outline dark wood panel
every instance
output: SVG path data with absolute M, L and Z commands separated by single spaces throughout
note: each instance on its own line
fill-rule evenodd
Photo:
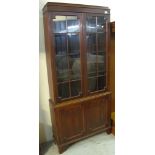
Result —
M 101 98 L 88 102 L 85 108 L 86 114 L 86 118 L 87 128 L 88 132 L 93 132 L 97 130 L 99 130 L 106 127 L 107 125 L 108 127 L 108 103 L 106 97 L 102 98 Z
M 93 136 L 102 132 L 107 132 L 108 134 L 109 128 L 111 130 L 108 126 L 107 128 L 103 128 L 99 130 L 97 130 L 91 133 L 84 134 L 84 135 L 80 137 L 66 142 L 62 144 L 58 145 L 59 151 L 59 153 L 63 153 L 68 147 L 69 145 L 84 139 L 89 137 Z
M 110 14 L 110 9 L 108 7 L 100 6 L 83 5 L 79 4 L 75 4 L 61 3 L 57 3 L 49 2 L 44 6 L 43 11 L 44 13 L 48 11 L 54 11 L 54 12 L 59 10 L 60 12 L 63 11 L 79 12 L 87 13 L 85 12 L 92 13 L 104 13 L 104 11 L 106 11 L 105 14 Z
M 49 24 L 50 23 L 49 18 L 49 14 L 47 13 L 45 13 L 43 17 L 44 23 L 44 34 L 45 42 L 46 58 L 47 69 L 48 77 L 49 91 L 50 95 L 50 99 L 54 100 L 55 102 L 55 96 L 56 96 L 54 88 L 55 88 L 55 84 L 54 73 L 53 66 L 54 64 L 52 60 L 51 62 L 51 57 L 53 57 L 52 55 L 53 53 L 51 52 L 53 45 L 50 44 L 52 44 L 50 34 L 51 30 Z
M 59 123 L 58 121 L 60 128 L 59 127 L 61 138 L 60 137 L 61 141 L 61 142 L 65 142 L 69 140 L 75 139 L 82 136 L 85 130 L 84 123 L 84 112 L 83 108 L 81 104 L 77 104 L 75 105 L 69 106 L 62 108 L 59 109 Z
M 111 95 L 111 93 L 112 92 L 108 91 L 103 93 L 98 93 L 84 97 L 78 98 L 79 99 L 70 100 L 63 102 L 59 104 L 55 104 L 54 102 L 54 108 L 58 108 L 67 106 L 76 104 L 81 103 L 86 103 L 92 100 L 96 100 L 96 99 Z

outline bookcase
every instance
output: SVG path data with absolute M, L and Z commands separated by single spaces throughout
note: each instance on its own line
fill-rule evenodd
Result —
M 110 134 L 111 128 L 111 122 L 110 118 L 111 108 L 111 95 L 112 93 L 109 88 L 110 82 L 109 58 L 110 38 L 110 10 L 108 7 L 74 4 L 48 2 L 43 8 L 45 41 L 49 88 L 50 94 L 49 105 L 50 103 L 51 116 L 53 132 L 53 136 L 56 143 L 58 145 L 59 153 L 63 153 L 67 149 L 69 145 L 75 142 L 104 131 Z

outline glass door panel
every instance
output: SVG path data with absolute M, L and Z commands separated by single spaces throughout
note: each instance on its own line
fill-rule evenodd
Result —
M 105 40 L 106 36 L 105 33 L 98 33 L 97 35 L 98 49 L 98 54 L 100 55 L 104 55 L 106 47 Z
M 102 51 L 102 53 L 98 53 L 97 56 L 97 73 L 100 77 L 100 75 L 104 75 L 106 70 L 105 66 L 106 68 L 105 61 L 105 55 Z
M 81 91 L 81 81 L 79 80 L 80 81 L 75 80 L 77 81 L 72 81 L 71 84 L 71 96 L 77 96 L 81 94 L 79 94 Z
M 57 56 L 56 59 L 56 70 L 57 74 L 58 82 L 68 81 L 69 80 L 69 76 L 68 61 L 68 57 L 66 56 Z
M 71 80 L 80 80 L 81 78 L 81 64 L 80 60 L 81 62 L 80 58 L 72 58 L 71 61 L 72 65 L 71 70 Z
M 97 91 L 97 78 L 95 77 L 91 78 L 88 78 L 88 88 L 90 92 Z
M 96 34 L 92 33 L 89 34 L 89 32 L 86 37 L 87 41 L 87 54 L 96 54 Z
M 58 84 L 58 96 L 61 98 L 68 98 L 70 96 L 69 91 L 69 83 L 68 82 L 66 83 L 62 83 Z
M 66 33 L 67 32 L 66 23 L 66 16 L 55 16 L 55 19 L 53 19 L 54 27 L 54 33 Z
M 106 27 L 105 21 L 106 23 L 104 16 L 90 16 L 88 15 L 86 19 L 86 34 L 87 52 L 87 70 L 88 82 L 88 86 L 89 92 L 93 92 L 104 89 L 106 85 L 106 40 L 105 25 Z
M 96 25 L 97 32 L 101 32 L 101 33 L 105 32 L 105 25 L 104 16 L 98 16 L 97 19 L 97 27 Z
M 57 56 L 62 55 L 66 55 L 67 53 L 67 36 L 64 34 L 55 34 L 54 38 L 55 40 L 55 47 L 56 55 L 59 55 Z
M 76 96 L 78 96 L 81 92 L 81 70 L 80 49 L 80 20 L 76 17 L 78 16 L 55 16 L 55 19 L 53 19 L 53 23 L 54 29 L 53 33 L 55 44 L 54 43 L 55 48 L 56 64 L 56 75 L 58 90 L 58 98 L 64 99 L 69 98 Z
M 78 18 L 77 20 L 77 16 L 67 16 L 67 28 L 68 32 L 79 32 L 80 31 L 80 27 L 79 26 L 80 22 Z
M 74 58 L 79 58 L 80 54 L 80 43 L 78 42 L 80 42 L 79 38 L 79 34 L 72 33 L 68 33 L 68 51 L 70 56 Z
M 98 79 L 98 90 L 100 90 L 104 89 L 104 88 L 106 85 L 106 76 L 99 76 Z
M 96 32 L 96 17 L 92 16 L 87 16 L 86 25 L 86 31 L 92 33 L 92 32 Z
M 71 73 L 70 76 L 71 80 L 80 80 L 81 76 L 81 67 L 80 52 L 80 42 L 79 38 L 80 40 L 79 34 L 73 33 L 68 33 L 68 52 L 70 60 L 69 59 L 70 65 L 70 69 Z

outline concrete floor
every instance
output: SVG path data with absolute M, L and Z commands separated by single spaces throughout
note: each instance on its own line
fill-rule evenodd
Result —
M 115 153 L 115 138 L 112 134 L 108 135 L 105 133 L 103 133 L 86 139 L 76 143 L 70 146 L 62 155 L 114 155 Z M 57 147 L 54 143 L 47 151 L 45 154 L 46 155 L 59 155 Z

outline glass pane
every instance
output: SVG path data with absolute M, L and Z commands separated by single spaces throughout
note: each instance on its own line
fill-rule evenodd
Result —
M 65 55 L 67 52 L 67 39 L 66 35 L 57 35 L 53 36 L 55 37 L 55 49 L 56 55 Z
M 96 54 L 96 34 L 87 34 L 86 38 L 87 40 L 87 53 Z
M 72 55 L 70 56 L 74 58 L 75 57 L 79 57 L 80 55 L 80 49 L 79 38 L 79 34 L 74 34 L 68 33 L 68 51 L 69 55 Z
M 103 55 L 97 55 L 97 63 L 98 71 L 98 75 L 104 75 L 105 69 L 105 60 Z
M 88 77 L 96 76 L 97 74 L 96 70 L 97 72 L 96 59 L 97 61 L 96 52 L 96 34 L 88 34 L 87 37 L 87 67 Z
M 80 58 L 72 58 L 71 61 L 72 61 L 71 72 L 71 80 L 76 80 L 81 78 L 81 65 Z
M 97 37 L 98 43 L 98 52 L 100 55 L 104 55 L 102 54 L 104 53 L 106 48 L 105 45 L 105 38 L 106 38 L 104 33 L 98 33 Z
M 66 56 L 67 57 L 61 56 L 57 56 L 56 54 L 56 69 L 57 73 L 58 81 L 61 82 L 68 80 L 69 80 L 69 74 L 68 63 L 68 59 L 70 59 Z
M 66 27 L 66 16 L 56 16 L 54 20 L 53 18 L 54 29 L 54 33 L 63 33 L 67 32 Z
M 97 70 L 96 57 L 95 55 L 93 56 L 94 55 L 90 56 L 90 54 L 87 58 L 88 62 L 87 60 L 87 67 L 88 77 L 92 77 L 97 75 Z M 92 59 L 92 60 L 91 61 L 91 59 Z
M 68 32 L 79 32 L 79 19 L 77 19 L 77 16 L 67 16 L 67 26 Z
M 96 91 L 97 89 L 97 78 L 89 78 L 88 81 L 88 88 L 90 92 Z
M 80 54 L 79 35 L 77 34 L 73 34 L 69 33 L 68 36 L 68 51 L 70 58 L 70 64 L 71 76 L 71 80 L 80 79 L 81 73 L 81 69 Z
M 86 31 L 89 32 L 96 32 L 96 17 L 92 16 L 88 16 L 86 20 Z
M 69 84 L 67 83 L 63 83 L 65 84 L 58 84 L 58 96 L 62 98 L 68 98 L 69 96 Z
M 104 88 L 106 85 L 106 76 L 100 76 L 102 77 L 98 77 L 98 90 L 100 90 L 104 89 Z
M 104 75 L 105 74 L 105 70 L 106 66 L 104 65 L 106 65 L 105 60 L 105 35 L 102 33 L 99 34 L 99 32 L 97 37 L 98 39 L 98 53 L 97 57 L 98 67 L 98 75 Z
M 104 32 L 105 28 L 105 23 L 104 16 L 100 16 L 98 17 L 97 18 L 97 32 Z
M 57 76 L 58 74 L 57 79 L 58 77 L 58 82 L 68 81 L 69 79 L 69 70 L 65 69 L 67 70 L 61 70 L 57 71 Z
M 73 81 L 75 82 L 71 82 L 71 96 L 78 96 L 81 91 L 81 81 Z

